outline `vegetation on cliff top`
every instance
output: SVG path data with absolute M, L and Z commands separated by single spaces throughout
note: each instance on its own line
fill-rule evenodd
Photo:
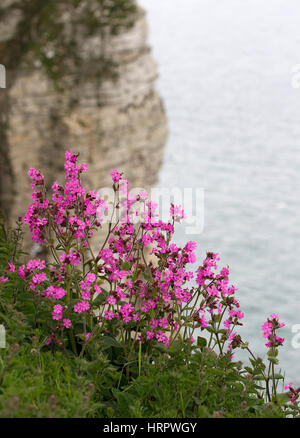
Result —
M 13 0 L 4 6 L 0 6 L 0 18 L 3 22 L 11 20 L 16 17 L 17 23 L 13 33 L 9 38 L 0 42 L 0 60 L 10 72 L 8 76 L 8 85 L 10 85 L 15 75 L 21 69 L 42 69 L 58 88 L 66 85 L 66 80 L 70 81 L 70 77 L 74 76 L 74 71 L 84 68 L 85 81 L 90 70 L 86 64 L 93 61 L 93 75 L 103 77 L 111 76 L 113 72 L 113 62 L 106 55 L 104 50 L 96 54 L 94 58 L 87 60 L 81 50 L 83 40 L 90 37 L 107 34 L 117 34 L 122 29 L 133 25 L 137 9 L 135 0 L 53 0 L 49 1 L 39 0 Z M 78 80 L 78 73 L 73 80 Z
M 155 213 L 156 206 L 144 191 L 134 195 L 129 192 L 127 179 L 115 169 L 112 173 L 114 199 L 107 217 L 108 205 L 93 191 L 86 192 L 80 177 L 87 171 L 87 164 L 78 164 L 78 154 L 66 151 L 65 183 L 54 182 L 51 195 L 47 193 L 44 177 L 40 171 L 32 168 L 28 172 L 32 182 L 32 201 L 23 220 L 29 227 L 34 241 L 46 246 L 52 253 L 52 262 L 36 259 L 28 260 L 22 250 L 22 222 L 18 221 L 16 229 L 8 230 L 2 224 L 0 236 L 0 322 L 5 327 L 7 346 L 0 350 L 0 416 L 5 417 L 273 417 L 299 416 L 298 395 L 300 390 L 290 383 L 284 387 L 283 376 L 277 373 L 279 347 L 285 342 L 277 333 L 283 325 L 276 314 L 270 315 L 262 327 L 268 353 L 267 365 L 257 357 L 237 332 L 244 318 L 236 294 L 237 289 L 229 283 L 229 268 L 218 269 L 219 255 L 210 252 L 194 272 L 188 267 L 196 262 L 195 254 L 196 242 L 189 241 L 182 249 L 172 242 L 175 223 L 185 215 L 180 207 L 171 205 L 169 222 L 162 222 Z M 91 240 L 108 216 L 108 235 L 97 253 L 92 250 Z M 245 365 L 232 356 L 239 347 L 249 352 L 250 364 Z M 149 244 L 156 262 L 146 260 L 145 252 Z

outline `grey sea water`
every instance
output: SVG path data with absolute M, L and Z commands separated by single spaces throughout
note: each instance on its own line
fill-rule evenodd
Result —
M 288 380 L 300 384 L 300 348 L 292 348 L 293 326 L 300 323 L 300 90 L 292 86 L 292 67 L 300 63 L 300 1 L 294 0 L 141 0 L 140 4 L 147 10 L 150 30 L 150 41 L 159 70 L 158 86 L 168 115 L 170 133 L 159 180 L 159 187 L 200 187 L 205 189 L 205 226 L 201 235 L 185 235 L 185 227 L 176 231 L 176 240 L 182 244 L 188 239 L 197 241 L 199 260 L 204 257 L 206 250 L 219 251 L 222 265 L 230 265 L 232 282 L 237 286 L 242 309 L 245 313 L 245 326 L 240 331 L 257 353 L 265 357 L 266 350 L 261 333 L 261 326 L 269 314 L 278 313 L 286 326 L 280 333 L 286 338 L 285 347 L 281 348 L 280 359 Z

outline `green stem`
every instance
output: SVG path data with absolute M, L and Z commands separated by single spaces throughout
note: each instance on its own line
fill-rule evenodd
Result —
M 141 368 L 142 356 L 141 352 L 142 354 L 142 348 L 141 350 L 142 344 L 141 340 L 139 343 L 139 378 L 141 375 Z
M 67 285 L 66 290 L 67 288 L 67 294 L 66 299 L 68 306 L 68 307 L 70 311 L 71 295 L 71 287 L 69 267 L 67 267 L 67 279 L 68 277 Z M 77 351 L 74 333 L 73 327 L 72 326 L 69 330 L 69 339 L 71 344 L 72 350 L 75 355 L 77 355 Z

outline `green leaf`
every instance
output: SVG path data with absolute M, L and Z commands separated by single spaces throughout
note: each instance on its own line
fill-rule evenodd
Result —
M 121 344 L 112 337 L 110 336 L 104 336 L 101 340 L 101 345 L 103 350 L 105 350 L 109 348 L 113 347 L 121 349 L 123 348 Z
M 280 393 L 278 394 L 277 395 L 277 400 L 281 402 L 281 403 L 285 403 L 289 401 L 289 397 L 288 393 Z
M 107 298 L 108 296 L 108 292 L 103 290 L 102 288 L 102 293 L 99 293 L 97 297 L 92 301 L 92 305 L 95 306 L 101 305 Z
M 265 377 L 261 374 L 259 375 L 254 376 L 254 379 L 260 381 L 265 381 Z
M 212 327 L 208 326 L 207 325 L 206 330 L 211 333 L 215 333 L 215 331 Z
M 274 378 L 277 379 L 284 379 L 284 376 L 278 373 L 275 373 Z
M 205 347 L 207 344 L 207 340 L 205 338 L 198 336 L 197 339 L 197 346 L 201 348 Z
M 216 333 L 221 334 L 225 334 L 225 335 L 229 333 L 224 329 L 220 329 L 216 331 L 218 332 Z

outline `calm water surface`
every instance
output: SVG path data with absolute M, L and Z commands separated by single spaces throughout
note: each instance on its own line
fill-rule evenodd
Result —
M 286 339 L 286 345 L 281 350 L 281 362 L 288 379 L 300 384 L 300 350 L 292 347 L 292 326 L 300 323 L 300 91 L 291 86 L 291 67 L 300 63 L 300 1 L 293 0 L 140 0 L 147 11 L 150 30 L 150 41 L 160 72 L 158 87 L 164 101 L 169 121 L 170 134 L 160 175 L 159 187 L 203 187 L 205 191 L 205 228 L 200 235 L 186 235 L 184 228 L 177 230 L 176 240 L 182 244 L 188 239 L 197 240 L 199 258 L 203 258 L 207 249 L 220 252 L 222 264 L 230 266 L 232 281 L 238 286 L 241 305 L 245 313 L 245 325 L 240 332 L 260 355 L 265 354 L 264 340 L 261 335 L 261 325 L 270 313 L 278 313 L 287 326 L 280 331 Z

